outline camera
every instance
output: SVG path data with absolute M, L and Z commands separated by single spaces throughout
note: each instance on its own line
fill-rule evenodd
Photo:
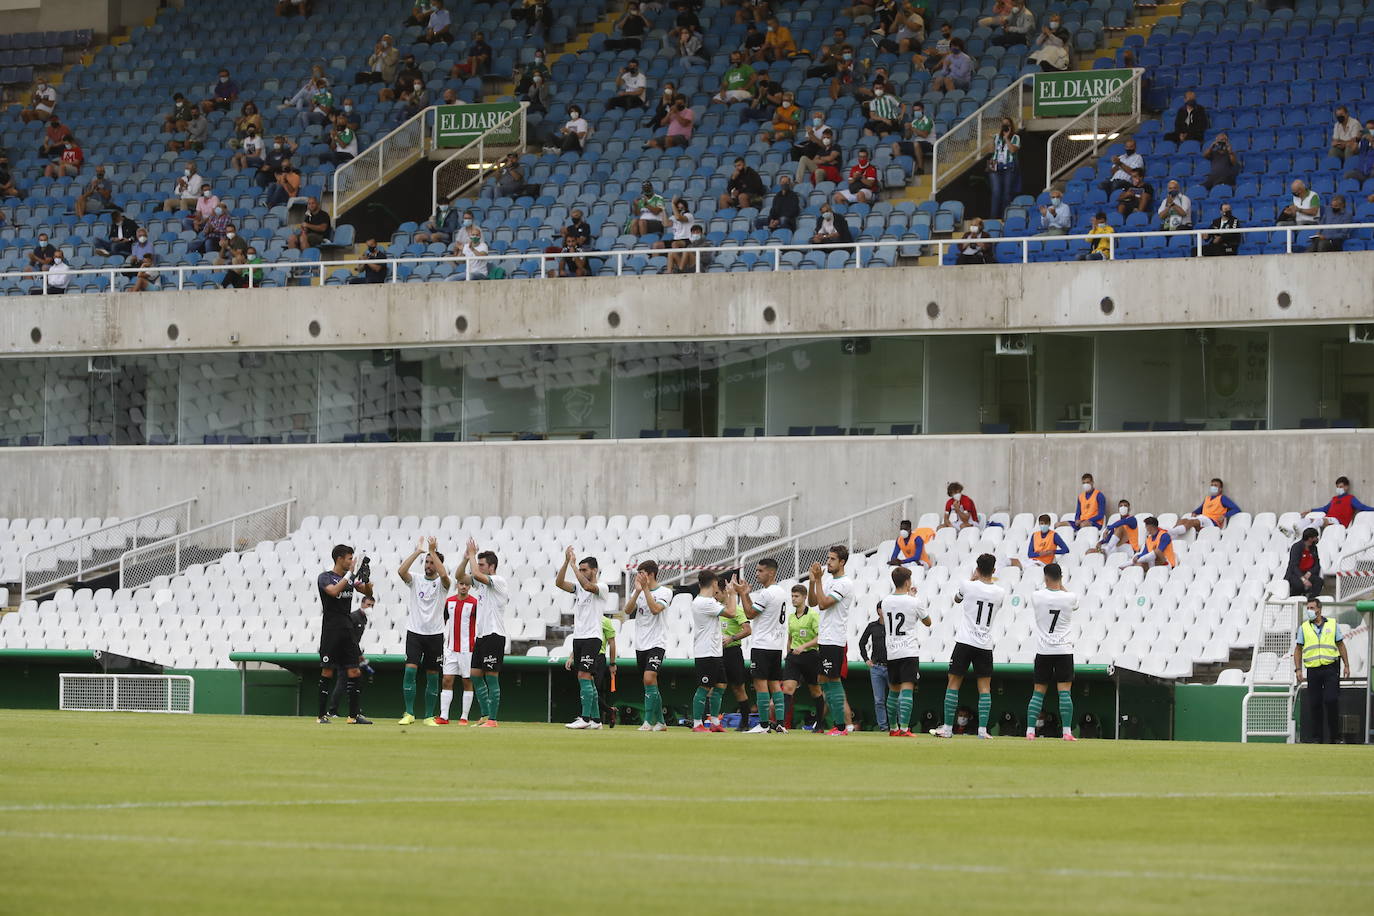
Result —
M 366 584 L 370 582 L 371 569 L 370 568 L 370 557 L 364 556 L 354 579 L 354 584 Z

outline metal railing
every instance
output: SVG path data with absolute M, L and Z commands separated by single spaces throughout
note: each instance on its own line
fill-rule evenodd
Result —
M 102 527 L 66 540 L 30 551 L 21 558 L 21 602 L 33 595 L 45 592 L 66 581 L 79 580 L 92 572 L 108 572 L 118 564 L 122 555 L 131 548 L 152 543 L 189 530 L 191 508 L 197 498 L 191 497 Z
M 873 551 L 885 540 L 895 537 L 900 520 L 911 518 L 910 511 L 914 498 L 911 493 L 802 532 L 746 551 L 739 557 L 740 575 L 754 584 L 755 562 L 762 557 L 772 557 L 779 562 L 777 581 L 786 581 L 806 575 L 812 563 L 820 563 L 824 568 L 828 551 L 835 545 L 847 545 L 851 556 Z
M 119 588 L 136 588 L 146 584 L 161 576 L 175 576 L 190 566 L 216 562 L 228 553 L 250 549 L 260 542 L 285 538 L 290 534 L 291 508 L 296 500 L 291 498 L 204 526 L 126 552 L 119 558 Z
M 521 102 L 519 108 L 502 117 L 498 123 L 452 154 L 435 168 L 432 178 L 432 196 L 431 217 L 436 216 L 440 204 L 448 204 L 475 184 L 482 182 L 497 164 L 496 159 L 511 152 L 523 153 L 527 140 L 527 115 L 528 102 Z
M 1336 600 L 1342 602 L 1353 601 L 1364 597 L 1374 591 L 1374 544 L 1341 557 L 1339 570 L 1336 574 Z
M 670 585 L 689 577 L 702 568 L 733 568 L 743 551 L 760 542 L 766 542 L 792 534 L 794 507 L 799 498 L 799 494 L 791 494 L 732 515 L 719 518 L 712 524 L 662 541 L 633 554 L 625 565 L 624 576 L 628 595 L 638 563 L 652 559 L 660 565 L 659 584 Z M 779 522 L 779 530 L 762 532 L 759 527 L 767 525 L 768 519 L 776 517 Z M 782 506 L 786 507 L 785 516 L 764 515 Z
M 430 106 L 410 118 L 350 160 L 337 167 L 333 174 L 332 185 L 332 209 L 335 220 L 342 216 L 352 205 L 381 187 L 390 179 L 426 154 L 433 142 L 434 132 L 432 122 L 435 116 L 435 106 Z
M 998 133 L 1001 119 L 1008 116 L 1018 125 L 1024 120 L 1024 110 L 1033 98 L 1034 74 L 1025 74 L 1019 78 L 945 133 L 937 137 L 932 145 L 931 170 L 932 185 L 930 198 L 934 199 L 940 189 L 981 158 L 990 148 Z
M 1114 94 L 1105 96 L 1051 135 L 1046 144 L 1046 187 L 1085 159 L 1095 155 L 1121 133 L 1137 126 L 1141 120 L 1142 76 L 1145 70 L 1137 68 Z M 1106 111 L 1121 104 L 1123 95 L 1129 93 L 1129 110 L 1122 112 Z

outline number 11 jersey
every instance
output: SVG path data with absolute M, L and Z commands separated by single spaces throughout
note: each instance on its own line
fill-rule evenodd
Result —
M 992 629 L 993 619 L 1006 597 L 1006 589 L 1001 586 L 971 579 L 960 584 L 957 594 L 962 600 L 962 612 L 956 628 L 956 642 L 980 649 L 993 650 Z

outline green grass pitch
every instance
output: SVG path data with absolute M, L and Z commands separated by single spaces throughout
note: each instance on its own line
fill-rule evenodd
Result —
M 1138 913 L 1309 912 L 1360 912 L 1374 888 L 1365 862 L 1374 830 L 1374 766 L 1366 748 L 1157 742 L 891 739 L 885 735 L 819 736 L 568 731 L 557 725 L 508 725 L 496 730 L 315 724 L 309 719 L 3 711 L 0 722 L 0 913 L 316 913 L 320 912 L 663 913 Z

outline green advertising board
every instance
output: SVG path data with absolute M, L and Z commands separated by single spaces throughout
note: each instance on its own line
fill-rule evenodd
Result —
M 454 148 L 463 147 L 485 132 L 506 125 L 505 130 L 499 130 L 487 139 L 494 144 L 516 144 L 519 140 L 523 115 L 519 114 L 512 118 L 511 112 L 520 112 L 522 106 L 515 102 L 504 103 L 436 106 L 435 145 L 442 148 Z
M 1035 74 L 1033 114 L 1038 118 L 1070 117 L 1079 115 L 1100 100 L 1108 99 L 1099 110 L 1102 114 L 1126 114 L 1133 110 L 1137 84 L 1126 85 L 1134 72 L 1129 69 L 1104 70 Z

